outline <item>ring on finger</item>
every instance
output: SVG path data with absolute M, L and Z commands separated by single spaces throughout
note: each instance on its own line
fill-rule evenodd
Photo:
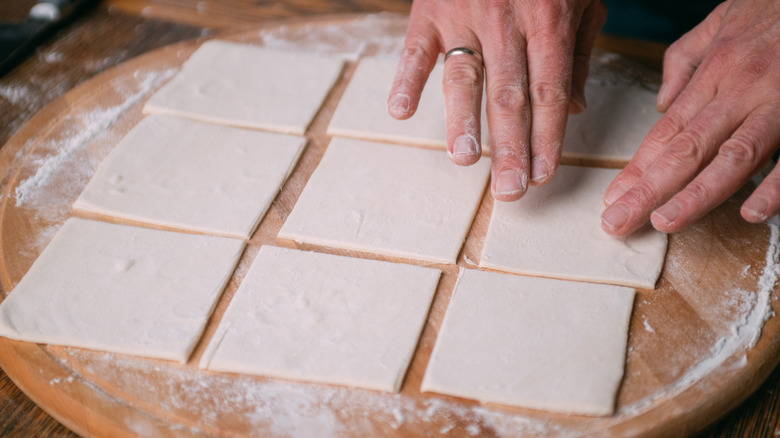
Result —
M 456 47 L 447 51 L 444 58 L 445 62 L 452 56 L 465 55 L 469 55 L 473 57 L 481 64 L 483 64 L 483 59 L 482 55 L 479 51 L 475 50 L 465 47 Z

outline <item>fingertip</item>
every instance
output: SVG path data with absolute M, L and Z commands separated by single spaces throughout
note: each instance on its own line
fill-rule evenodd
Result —
M 681 219 L 682 208 L 676 201 L 671 201 L 652 212 L 650 220 L 654 228 L 662 232 L 671 233 L 677 231 L 683 227 Z
M 403 120 L 410 118 L 414 114 L 414 110 L 411 106 L 411 100 L 410 96 L 404 93 L 394 93 L 388 101 L 388 112 L 394 119 Z
M 662 113 L 665 113 L 669 106 L 669 88 L 666 84 L 662 84 L 659 90 L 656 103 L 656 110 Z
M 497 174 L 492 185 L 492 194 L 496 200 L 505 202 L 518 200 L 526 193 L 528 185 L 528 177 L 527 172 L 515 169 L 504 169 Z
M 454 141 L 451 147 L 447 151 L 450 158 L 455 164 L 463 166 L 468 166 L 476 163 L 481 158 L 481 145 L 475 136 L 467 134 L 460 134 Z
M 752 223 L 762 223 L 767 221 L 771 214 L 769 211 L 769 204 L 767 200 L 760 196 L 758 197 L 750 197 L 743 205 L 741 209 L 741 214 L 744 219 Z
M 606 206 L 611 206 L 630 189 L 630 185 L 624 181 L 620 180 L 614 180 L 607 189 L 604 195 L 603 201 Z
M 602 229 L 610 235 L 619 236 L 623 236 L 629 234 L 631 230 L 627 230 L 626 227 L 630 217 L 630 212 L 625 204 L 617 204 L 609 207 L 602 213 L 601 220 Z
M 536 156 L 532 158 L 531 167 L 531 185 L 538 186 L 545 185 L 551 181 L 557 172 L 557 167 L 555 162 L 552 162 L 542 156 Z

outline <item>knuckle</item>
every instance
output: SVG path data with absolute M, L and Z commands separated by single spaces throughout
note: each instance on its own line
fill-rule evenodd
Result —
M 402 57 L 405 61 L 401 65 L 421 65 L 419 66 L 427 65 L 433 62 L 435 58 L 423 45 L 417 44 L 411 44 L 405 48 Z
M 737 65 L 735 54 L 743 51 L 737 48 L 731 39 L 723 38 L 714 42 L 710 51 L 707 56 L 708 62 L 713 66 L 715 71 L 729 71 Z
M 756 139 L 745 133 L 737 133 L 724 143 L 719 150 L 720 157 L 733 167 L 740 167 L 746 164 L 756 165 L 758 154 Z
M 751 82 L 762 78 L 767 75 L 774 60 L 772 57 L 768 57 L 764 55 L 752 55 L 746 57 L 740 61 L 741 68 L 740 72 L 745 82 Z
M 678 197 L 678 201 L 680 201 L 683 206 L 692 207 L 701 203 L 713 199 L 713 194 L 711 188 L 701 182 L 693 180 Z
M 534 107 L 559 107 L 563 105 L 568 105 L 570 98 L 570 92 L 562 83 L 550 82 L 533 83 L 530 88 L 531 98 L 531 102 Z
M 682 121 L 670 114 L 668 114 L 659 120 L 653 128 L 648 136 L 648 140 L 657 143 L 665 143 L 669 141 L 682 131 L 683 127 Z
M 658 203 L 657 200 L 659 197 L 659 190 L 655 184 L 649 181 L 644 181 L 635 185 L 625 196 L 629 204 L 642 208 L 649 206 L 654 209 Z
M 701 133 L 692 130 L 688 130 L 678 135 L 674 142 L 671 143 L 667 149 L 666 154 L 674 162 L 683 164 L 692 163 L 698 163 L 702 162 L 704 154 L 703 149 L 704 140 Z
M 446 78 L 447 84 L 456 85 L 466 85 L 470 87 L 482 86 L 482 72 L 481 67 L 471 62 L 453 62 L 447 67 Z
M 518 85 L 501 85 L 490 90 L 489 103 L 490 101 L 498 112 L 505 113 L 515 114 L 520 112 L 520 110 L 528 104 L 528 96 L 525 90 Z

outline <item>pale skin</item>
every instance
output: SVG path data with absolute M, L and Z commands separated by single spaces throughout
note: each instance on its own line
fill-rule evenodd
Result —
M 492 1 L 454 0 L 414 0 L 402 59 L 387 103 L 391 116 L 401 119 L 413 116 L 423 86 L 438 55 L 456 47 L 467 47 L 483 54 L 484 68 L 478 57 L 465 54 L 450 57 L 444 65 L 448 153 L 457 165 L 470 165 L 480 159 L 480 112 L 484 82 L 493 161 L 491 191 L 498 201 L 513 201 L 522 197 L 531 185 L 548 183 L 558 167 L 567 114 L 585 109 L 584 88 L 591 48 L 607 14 L 600 0 L 514 0 Z M 716 8 L 703 22 L 671 46 L 664 57 L 663 83 L 658 98 L 658 110 L 665 113 L 643 142 L 636 155 L 606 190 L 602 227 L 607 233 L 620 236 L 632 233 L 650 221 L 655 228 L 670 233 L 684 228 L 726 200 L 768 162 L 780 144 L 780 3 L 776 0 L 728 0 Z M 780 211 L 780 170 L 776 167 L 743 204 L 741 214 L 749 222 L 762 222 Z

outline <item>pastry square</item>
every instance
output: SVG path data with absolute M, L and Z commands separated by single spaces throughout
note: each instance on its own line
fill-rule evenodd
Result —
M 582 113 L 569 115 L 563 146 L 563 156 L 569 158 L 597 159 L 627 162 L 633 157 L 644 139 L 661 116 L 656 107 L 657 92 L 643 87 L 640 81 L 619 76 L 611 70 L 598 65 L 603 60 L 593 60 L 596 65 L 586 83 L 585 92 L 588 108 Z
M 181 71 L 150 98 L 143 109 L 145 113 L 172 114 L 220 124 L 296 134 L 303 134 L 312 121 L 331 89 L 340 76 L 344 60 L 337 56 L 313 53 L 280 51 L 251 45 L 215 40 L 211 40 L 200 46 L 184 64 Z
M 276 196 L 280 188 L 295 165 L 306 142 L 305 138 L 214 125 L 172 116 L 152 115 L 145 118 L 128 133 L 103 161 L 75 203 L 73 208 L 132 220 L 210 234 L 249 238 Z
M 328 135 L 393 142 L 446 149 L 445 100 L 442 89 L 443 65 L 438 62 L 431 73 L 425 86 L 415 115 L 406 120 L 396 120 L 388 114 L 387 101 L 398 63 L 398 57 L 372 57 L 362 59 L 357 67 L 328 127 Z M 486 145 L 488 136 L 487 122 L 483 110 L 482 117 L 482 144 Z
M 263 246 L 232 300 L 200 362 L 200 367 L 208 370 L 252 374 L 313 382 L 345 385 L 384 391 L 398 392 L 415 349 L 440 277 L 440 270 L 415 266 Z
M 601 228 L 600 216 L 604 208 L 603 193 L 619 170 L 566 166 L 561 166 L 551 183 L 538 187 L 531 187 L 523 198 L 515 202 L 495 202 L 479 266 L 507 272 L 557 278 L 613 284 L 650 289 L 654 288 L 663 266 L 667 244 L 667 235 L 648 226 L 625 238 L 616 238 L 605 233 Z
M 0 336 L 22 341 L 70 346 L 186 362 L 198 341 L 216 303 L 229 279 L 244 247 L 244 240 L 154 230 L 73 218 L 65 223 L 26 274 L 0 306 Z
M 336 138 L 331 142 L 321 162 L 307 183 L 293 210 L 282 227 L 278 237 L 308 243 L 435 262 L 454 263 L 469 229 L 488 181 L 490 161 L 484 158 L 473 166 L 461 167 L 452 164 L 443 151 Z
M 466 269 L 462 272 L 447 311 L 422 383 L 422 391 L 442 393 L 486 402 L 568 413 L 592 415 L 608 415 L 613 413 L 617 393 L 623 376 L 629 326 L 635 291 L 624 287 L 528 277 Z

